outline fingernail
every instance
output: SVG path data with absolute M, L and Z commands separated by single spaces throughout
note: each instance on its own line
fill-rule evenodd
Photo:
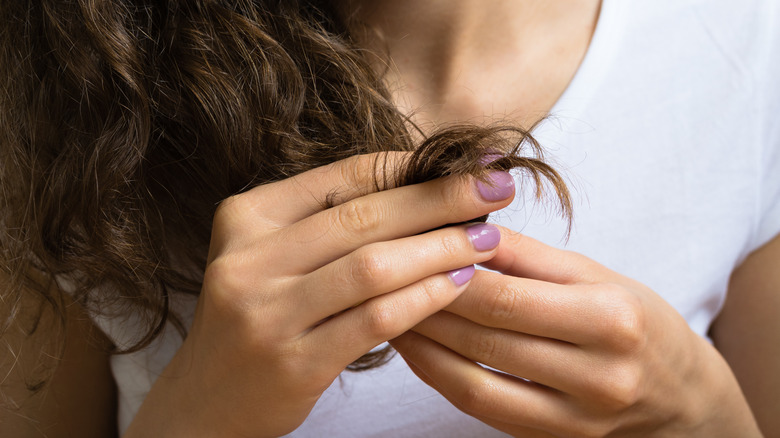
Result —
M 497 153 L 489 152 L 481 157 L 479 161 L 483 166 L 485 166 L 504 157 L 504 155 L 499 153 Z
M 493 171 L 486 177 L 486 184 L 481 181 L 477 181 L 477 187 L 481 196 L 485 201 L 492 202 L 501 200 L 510 197 L 514 192 L 514 179 L 508 172 L 502 171 Z
M 448 274 L 450 278 L 455 284 L 457 286 L 461 286 L 470 280 L 473 276 L 475 272 L 475 268 L 474 265 L 472 265 L 455 270 L 449 272 Z
M 469 239 L 477 251 L 486 251 L 494 248 L 500 243 L 500 233 L 497 227 L 490 224 L 479 224 L 468 227 L 466 231 Z

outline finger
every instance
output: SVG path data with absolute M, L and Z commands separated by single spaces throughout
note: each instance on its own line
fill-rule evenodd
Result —
M 494 258 L 482 264 L 486 268 L 514 276 L 529 278 L 560 284 L 594 283 L 608 281 L 614 281 L 619 275 L 600 264 L 578 253 L 552 247 L 525 235 L 500 226 L 502 237 L 502 244 Z
M 462 356 L 433 341 L 413 332 L 408 332 L 391 341 L 391 344 L 405 360 L 426 376 L 425 382 L 439 392 L 461 411 L 473 416 L 497 422 L 550 432 L 548 426 L 567 417 L 566 398 L 562 393 L 546 387 L 511 376 L 486 369 Z
M 280 250 L 274 253 L 274 259 L 299 272 L 310 272 L 367 244 L 401 238 L 421 233 L 449 224 L 468 221 L 504 207 L 511 202 L 514 192 L 514 181 L 507 172 L 496 172 L 491 175 L 498 186 L 486 189 L 486 185 L 469 176 L 462 177 L 456 176 L 442 178 L 419 184 L 402 187 L 360 197 L 303 219 L 275 233 L 273 237 Z
M 234 206 L 238 210 L 250 211 L 252 219 L 281 227 L 293 223 L 327 208 L 370 193 L 391 188 L 394 173 L 401 167 L 408 152 L 386 152 L 373 154 L 358 155 L 307 171 L 292 177 L 276 182 L 258 186 L 236 197 L 228 198 L 219 206 L 222 210 L 235 208 L 231 205 L 241 198 L 240 205 Z
M 620 285 L 614 283 L 573 285 L 563 285 L 531 279 L 514 277 L 493 272 L 478 271 L 470 283 L 468 288 L 458 299 L 448 306 L 446 310 L 487 327 L 500 328 L 527 334 L 555 339 L 583 346 L 593 346 L 622 348 L 622 343 L 635 344 L 637 336 L 642 336 L 644 329 L 640 317 L 644 305 L 640 298 Z
M 474 271 L 472 265 L 448 274 L 437 274 L 393 292 L 376 297 L 325 321 L 307 334 L 305 341 L 308 347 L 330 352 L 323 360 L 330 362 L 330 365 L 343 367 L 352 362 L 376 346 L 405 332 L 425 318 L 438 311 L 457 297 L 463 290 Z
M 494 420 L 494 419 L 478 415 L 471 415 L 486 424 L 490 425 L 494 428 L 510 434 L 514 436 L 520 436 L 524 438 L 555 438 L 555 436 L 539 430 Z M 432 380 L 420 369 L 402 355 L 401 357 L 403 358 L 412 372 L 425 383 L 430 386 L 435 388 Z
M 494 369 L 541 384 L 578 397 L 600 392 L 604 381 L 601 377 L 607 365 L 601 363 L 589 352 L 569 343 L 511 331 L 486 327 L 448 312 L 439 312 L 423 321 L 412 330 L 473 361 L 486 365 Z
M 560 438 L 560 435 L 554 435 L 538 429 L 498 421 L 482 416 L 474 415 L 475 418 L 497 429 L 516 437 L 527 438 Z
M 396 290 L 430 276 L 487 260 L 492 256 L 499 242 L 500 234 L 495 226 L 487 224 L 473 224 L 469 226 L 449 227 L 410 237 L 367 245 L 305 276 L 297 277 L 297 286 L 289 289 L 297 292 L 289 298 L 302 317 L 300 322 L 310 324 L 376 296 Z

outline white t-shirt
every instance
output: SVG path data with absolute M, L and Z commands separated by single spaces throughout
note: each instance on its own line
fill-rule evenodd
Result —
M 686 318 L 693 330 L 704 336 L 723 303 L 730 273 L 752 251 L 780 232 L 780 2 L 769 0 L 604 0 L 597 30 L 582 66 L 547 120 L 535 132 L 553 165 L 564 173 L 573 192 L 575 220 L 570 240 L 564 243 L 565 223 L 542 206 L 521 199 L 492 220 L 556 246 L 578 251 L 623 274 L 645 283 L 668 301 Z M 505 435 L 458 411 L 410 372 L 398 356 L 383 368 L 358 373 L 344 372 L 324 394 L 304 424 L 291 437 L 488 437 Z M 144 351 L 111 358 L 119 390 L 120 430 L 125 430 L 156 378 L 182 342 L 172 330 Z M 118 344 L 129 338 L 127 323 L 101 320 L 97 321 Z M 195 300 L 181 297 L 177 307 L 190 318 Z

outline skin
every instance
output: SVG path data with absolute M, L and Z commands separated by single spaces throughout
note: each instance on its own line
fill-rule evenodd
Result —
M 500 209 L 510 200 L 485 201 L 470 179 L 448 179 L 371 194 L 371 157 L 358 157 L 257 189 L 223 202 L 215 218 L 209 264 L 193 327 L 183 347 L 154 386 L 126 436 L 274 436 L 292 431 L 303 421 L 322 392 L 347 364 L 384 340 L 391 341 L 416 374 L 465 412 L 499 429 L 521 437 L 580 436 L 747 437 L 780 434 L 776 413 L 780 398 L 780 334 L 777 262 L 780 258 L 780 237 L 750 256 L 733 275 L 726 304 L 712 330 L 716 349 L 690 331 L 684 320 L 653 291 L 578 254 L 558 250 L 504 229 L 499 247 L 477 252 L 462 226 L 428 230 Z M 364 21 L 378 29 L 394 62 L 387 75 L 400 108 L 415 110 L 415 122 L 432 127 L 453 120 L 481 121 L 496 115 L 527 124 L 547 112 L 567 86 L 588 47 L 599 5 L 597 1 L 400 1 L 352 2 Z M 445 273 L 473 263 L 482 263 L 505 274 L 477 273 L 469 283 L 458 287 Z M 90 378 L 90 393 L 111 394 L 110 378 Z M 321 200 L 334 189 L 343 196 L 333 210 L 320 211 Z M 533 383 L 486 370 L 474 362 L 532 379 Z M 85 361 L 99 367 L 107 358 L 84 354 Z M 74 413 L 72 422 L 91 421 Z M 270 213 L 262 205 L 284 206 Z M 62 373 L 77 365 L 67 362 Z M 87 412 L 86 403 L 73 408 Z
M 728 363 L 718 351 L 691 331 L 681 316 L 651 290 L 580 255 L 557 250 L 506 230 L 498 256 L 484 265 L 507 275 L 479 273 L 462 296 L 444 311 L 428 319 L 392 342 L 416 374 L 465 412 L 516 436 L 703 436 L 761 436 L 755 418 Z M 452 119 L 473 120 L 499 110 L 522 124 L 549 110 L 574 75 L 594 30 L 599 1 L 543 2 L 539 1 L 479 2 L 464 0 L 443 2 L 364 2 L 362 16 L 385 36 L 399 86 L 395 99 L 415 110 L 418 124 L 435 126 Z M 774 412 L 780 401 L 780 386 L 774 372 L 780 356 L 780 326 L 777 322 L 779 280 L 772 267 L 780 257 L 775 242 L 746 261 L 734 275 L 726 308 L 713 329 L 714 340 L 733 365 L 766 434 L 780 434 Z M 535 383 L 498 374 L 478 366 L 478 362 L 513 375 L 524 376 Z M 764 316 L 754 321 L 755 306 L 768 306 L 755 314 Z M 420 39 L 427 44 L 409 44 Z
M 776 238 L 750 255 L 731 276 L 727 298 L 723 308 L 711 329 L 711 335 L 717 348 L 728 362 L 734 372 L 764 434 L 769 437 L 780 436 L 780 418 L 777 414 L 780 403 L 780 376 L 777 372 L 780 367 L 780 320 L 777 316 L 780 308 L 780 272 L 777 268 L 780 257 L 780 236 Z
M 761 436 L 734 374 L 717 350 L 690 330 L 684 319 L 653 291 L 596 263 L 582 255 L 556 249 L 505 229 L 499 253 L 484 265 L 507 275 L 481 272 L 472 280 L 468 290 L 444 311 L 432 316 L 392 342 L 415 373 L 461 410 L 515 436 L 532 437 L 704 437 Z M 523 376 L 534 383 L 484 369 L 477 362 L 516 376 Z
M 65 330 L 61 331 L 50 308 L 45 306 L 37 329 L 32 336 L 27 336 L 29 325 L 22 323 L 31 319 L 42 303 L 29 294 L 23 301 L 24 311 L 15 324 L 2 337 L 2 349 L 13 354 L 0 354 L 0 388 L 3 397 L 0 412 L 0 428 L 2 435 L 21 438 L 32 437 L 63 437 L 96 438 L 116 436 L 116 390 L 109 365 L 110 342 L 92 323 L 86 313 L 77 304 L 66 301 L 67 315 Z M 42 363 L 53 364 L 43 358 L 48 354 L 55 354 L 49 342 L 54 332 L 61 333 L 65 338 L 65 348 L 57 367 L 47 386 L 31 397 L 24 382 L 33 382 Z M 4 409 L 11 403 L 15 404 L 17 409 Z M 0 304 L 0 314 L 5 315 L 5 309 Z
M 209 260 L 193 326 L 182 348 L 155 384 L 126 436 L 147 436 L 150 430 L 161 436 L 279 436 L 293 431 L 306 417 L 319 397 L 347 365 L 383 341 L 396 337 L 450 303 L 464 290 L 446 272 L 488 260 L 495 255 L 495 248 L 477 251 L 463 226 L 426 231 L 450 223 L 458 223 L 507 206 L 515 190 L 510 186 L 499 201 L 482 199 L 476 182 L 469 178 L 447 178 L 370 194 L 359 191 L 373 188 L 372 156 L 359 156 L 280 182 L 256 188 L 223 202 L 215 216 Z M 333 191 L 341 194 L 340 204 L 324 211 L 320 200 Z M 266 205 L 288 205 L 283 209 L 267 209 Z
M 391 0 L 365 1 L 354 0 L 345 5 L 345 11 L 357 11 L 359 19 L 373 29 L 360 43 L 380 53 L 389 53 L 391 59 L 386 75 L 397 106 L 421 126 L 435 126 L 455 121 L 487 122 L 512 120 L 521 125 L 529 126 L 546 115 L 571 81 L 585 55 L 596 25 L 600 4 L 598 0 L 572 0 L 551 2 L 544 0 L 453 0 L 433 0 L 422 2 L 411 0 Z

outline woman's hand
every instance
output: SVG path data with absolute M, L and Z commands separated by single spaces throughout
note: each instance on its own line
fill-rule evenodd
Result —
M 460 409 L 501 430 L 522 437 L 748 437 L 761 436 L 738 385 L 727 364 L 708 342 L 691 331 L 683 318 L 669 304 L 642 284 L 617 274 L 579 254 L 552 248 L 526 237 L 502 229 L 502 241 L 497 256 L 483 266 L 505 273 L 477 272 L 465 293 L 443 311 L 423 321 L 410 331 L 391 342 L 420 378 L 436 389 Z M 501 372 L 479 366 L 477 362 Z
M 291 432 L 302 423 L 320 396 L 345 367 L 382 342 L 395 337 L 452 302 L 464 288 L 474 270 L 472 265 L 493 258 L 500 234 L 495 227 L 485 225 L 438 228 L 448 224 L 467 221 L 508 205 L 515 190 L 511 177 L 503 172 L 493 173 L 495 186 L 480 184 L 469 178 L 450 177 L 374 193 L 375 156 L 360 156 L 323 167 L 277 183 L 261 186 L 223 201 L 215 216 L 206 272 L 192 328 L 179 352 L 152 388 L 127 436 L 276 436 Z M 327 197 L 337 205 L 323 209 Z M 391 163 L 403 155 L 390 155 Z

